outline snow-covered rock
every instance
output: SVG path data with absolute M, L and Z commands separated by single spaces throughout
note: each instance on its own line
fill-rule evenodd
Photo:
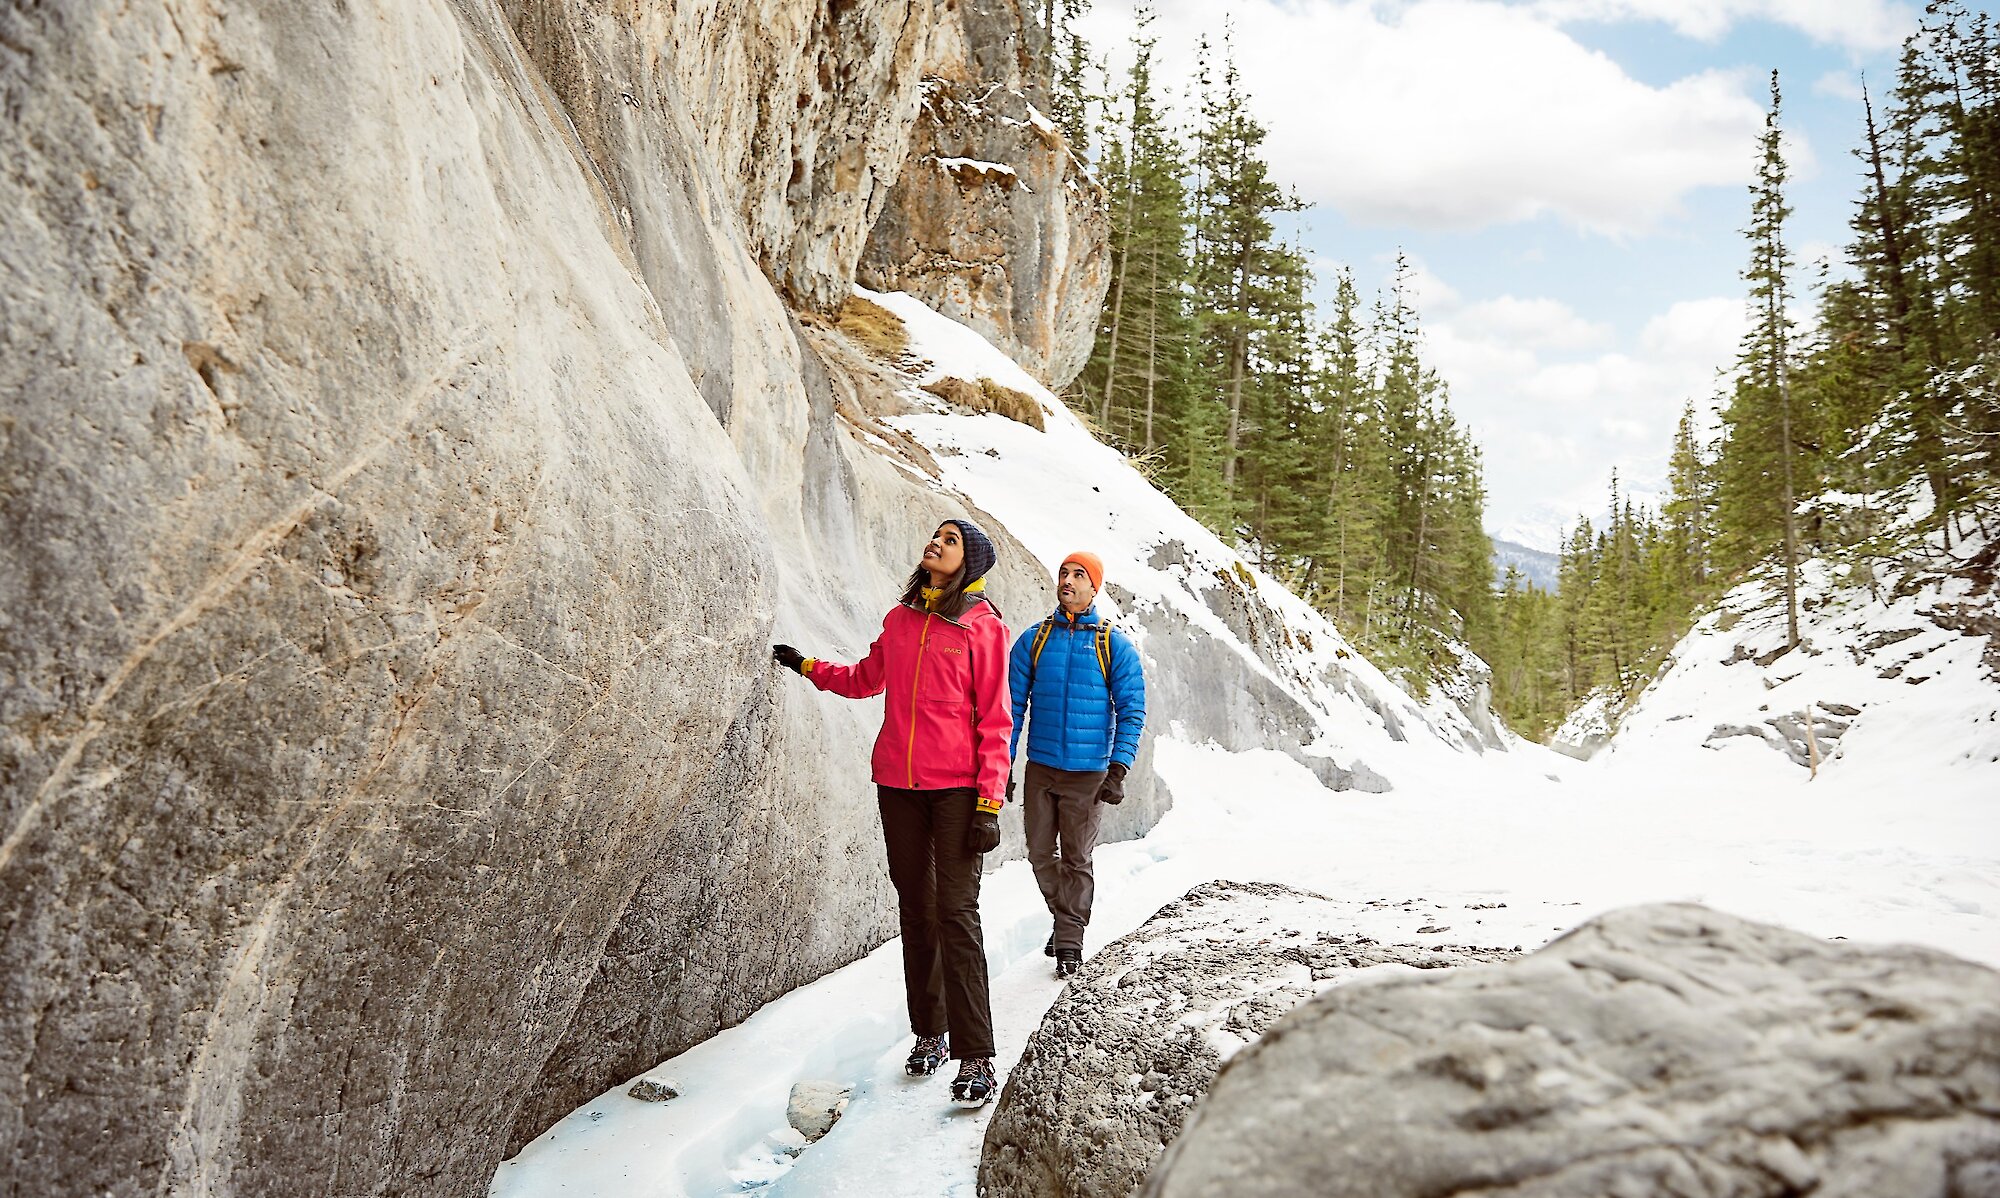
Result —
M 1591 692 L 1562 722 L 1549 738 L 1549 747 L 1580 760 L 1588 760 L 1610 742 L 1615 730 L 1618 697 L 1614 689 L 1600 688 Z
M 1930 949 L 1836 943 L 1678 903 L 1608 913 L 1516 963 L 1341 988 L 1301 1006 L 1230 1063 L 1145 1187 L 1149 1198 L 1276 1198 L 1301 1194 L 1371 1198 L 1474 1193 L 1540 1198 L 1679 1193 L 1925 1198 L 2000 1195 L 2000 973 Z
M 1007 1080 L 987 1132 L 979 1172 L 979 1192 L 989 1198 L 1036 1198 L 1064 1194 L 1126 1194 L 1135 1190 L 1225 1061 L 1292 1008 L 1328 987 L 1367 973 L 1438 969 L 1511 957 L 1505 950 L 1380 943 L 1352 932 L 1357 904 L 1274 884 L 1217 881 L 1197 887 L 1091 958 L 1052 1005 Z

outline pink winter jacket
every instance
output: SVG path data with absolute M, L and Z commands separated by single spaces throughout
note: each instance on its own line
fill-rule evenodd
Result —
M 975 787 L 987 806 L 998 807 L 1006 791 L 1012 722 L 1008 672 L 1010 632 L 989 603 L 975 599 L 957 620 L 900 603 L 885 617 L 883 630 L 864 658 L 852 667 L 815 659 L 806 676 L 818 689 L 851 698 L 865 698 L 886 691 L 884 723 L 872 753 L 872 775 L 877 784 L 918 790 Z

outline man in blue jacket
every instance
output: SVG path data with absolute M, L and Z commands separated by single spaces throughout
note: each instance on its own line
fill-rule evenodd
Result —
M 1014 722 L 1010 755 L 1016 761 L 1025 729 L 1028 762 L 1021 780 L 1029 859 L 1055 926 L 1045 951 L 1056 958 L 1056 977 L 1069 977 L 1079 967 L 1094 896 L 1093 854 L 1099 830 L 1099 803 L 1121 803 L 1125 777 L 1138 751 L 1145 715 L 1145 686 L 1140 656 L 1129 638 L 1099 617 L 1093 605 L 1104 575 L 1099 557 L 1079 551 L 1065 558 L 1057 574 L 1059 607 L 1051 617 L 1023 632 L 1011 648 L 1009 671 Z

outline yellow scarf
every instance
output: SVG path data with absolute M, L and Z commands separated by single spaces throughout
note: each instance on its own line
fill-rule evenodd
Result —
M 935 610 L 937 603 L 943 594 L 943 588 L 932 586 L 921 587 L 920 594 L 923 599 L 926 610 Z M 986 579 L 982 577 L 975 580 L 964 589 L 967 595 L 980 593 L 985 589 Z

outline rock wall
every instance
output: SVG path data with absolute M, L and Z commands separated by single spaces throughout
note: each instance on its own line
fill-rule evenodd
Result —
M 894 185 L 860 262 L 860 282 L 874 290 L 907 292 L 975 329 L 1044 383 L 1059 389 L 1073 379 L 1088 360 L 1099 311 L 1111 279 L 1105 194 L 1044 114 L 1049 102 L 1029 45 L 1040 34 L 1017 0 L 961 0 L 940 18 L 926 72 L 908 165 Z
M 892 927 L 865 759 L 879 707 L 824 699 L 768 665 L 772 634 L 834 654 L 864 651 L 922 536 L 959 501 L 845 434 L 837 395 L 854 369 L 786 312 L 838 300 L 907 145 L 933 7 L 923 3 L 434 3 L 119 7 L 108 2 L 0 9 L 0 397 L 0 1003 L 0 1194 L 480 1193 L 500 1156 L 570 1105 L 880 942 Z M 1006 561 L 994 589 L 1040 607 L 1047 585 L 1000 529 Z

